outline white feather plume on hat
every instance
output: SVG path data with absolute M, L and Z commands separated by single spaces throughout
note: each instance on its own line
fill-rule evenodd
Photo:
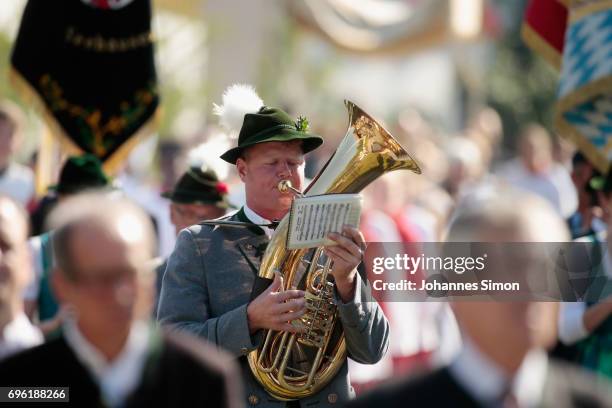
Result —
M 211 130 L 206 141 L 190 150 L 187 155 L 187 160 L 188 166 L 198 168 L 204 172 L 208 169 L 213 169 L 220 180 L 224 180 L 229 177 L 230 165 L 219 157 L 221 154 L 231 147 L 231 142 L 225 133 L 218 130 Z
M 213 104 L 214 106 L 213 113 L 220 117 L 219 123 L 230 132 L 234 137 L 238 135 L 243 124 L 245 114 L 250 113 L 257 113 L 264 104 L 263 100 L 257 94 L 253 86 L 245 84 L 235 84 L 228 87 L 225 91 L 222 98 L 223 102 L 222 105 Z
M 210 155 L 207 143 L 202 143 L 188 152 L 187 157 L 188 166 L 191 168 L 197 168 L 204 172 L 210 169 L 214 169 L 209 163 L 209 155 Z

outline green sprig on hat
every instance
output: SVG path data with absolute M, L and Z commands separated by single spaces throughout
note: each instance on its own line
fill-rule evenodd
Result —
M 301 115 L 300 115 L 297 120 L 295 124 L 297 130 L 301 132 L 307 132 L 309 129 L 309 122 L 307 118 Z
M 308 153 L 321 145 L 323 140 L 320 136 L 308 133 L 309 127 L 309 121 L 301 115 L 296 121 L 282 109 L 266 106 L 250 85 L 233 85 L 224 92 L 222 105 L 214 105 L 214 113 L 220 116 L 220 122 L 226 129 L 234 134 L 238 133 L 238 145 L 224 153 L 221 158 L 231 164 L 235 164 L 245 148 L 261 143 L 270 142 L 287 142 L 300 139 L 303 153 Z

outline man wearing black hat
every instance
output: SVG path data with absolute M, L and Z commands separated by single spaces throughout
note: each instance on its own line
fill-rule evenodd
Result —
M 222 225 L 212 226 L 200 224 L 181 231 L 164 275 L 158 311 L 158 321 L 175 329 L 190 332 L 224 348 L 239 359 L 246 391 L 245 402 L 260 407 L 306 406 L 321 407 L 348 400 L 353 394 L 348 375 L 348 365 L 346 360 L 332 381 L 316 394 L 296 401 L 280 401 L 268 394 L 251 373 L 245 356 L 260 345 L 262 331 L 267 329 L 300 332 L 299 328 L 287 323 L 302 316 L 305 311 L 304 292 L 299 290 L 279 291 L 282 279 L 277 275 L 272 284 L 257 297 L 250 301 L 254 281 L 276 220 L 286 216 L 294 196 L 277 188 L 280 180 L 289 180 L 296 189 L 303 189 L 304 155 L 321 145 L 322 137 L 308 133 L 308 123 L 303 117 L 296 121 L 280 109 L 265 106 L 251 87 L 233 86 L 224 93 L 223 105 L 214 108 L 226 128 L 239 130 L 238 146 L 220 156 L 226 161 L 234 165 L 245 186 L 246 204 L 226 220 L 251 224 L 246 228 L 233 228 Z M 377 303 L 362 301 L 370 294 L 356 269 L 362 258 L 363 236 L 356 228 L 344 228 L 343 235 L 335 234 L 329 237 L 339 244 L 325 249 L 334 264 L 335 293 L 340 323 L 343 327 L 349 357 L 361 363 L 376 363 L 388 348 L 388 323 Z
M 107 187 L 110 183 L 110 179 L 105 174 L 103 170 L 101 161 L 95 156 L 90 154 L 84 154 L 80 156 L 72 156 L 67 159 L 60 172 L 58 183 L 48 187 L 49 193 L 41 200 L 33 214 L 31 220 L 34 235 L 40 235 L 44 229 L 45 218 L 57 203 L 61 199 L 84 190 Z
M 170 200 L 170 218 L 177 235 L 182 230 L 203 220 L 215 219 L 224 215 L 230 206 L 227 199 L 228 189 L 224 183 L 219 181 L 218 177 L 214 170 L 204 165 L 198 167 L 192 166 L 183 174 L 172 190 L 162 193 L 161 196 Z M 167 259 L 156 268 L 156 296 L 159 297 L 163 275 L 167 265 Z
M 59 327 L 61 317 L 58 313 L 59 308 L 49 283 L 50 273 L 55 263 L 52 246 L 52 232 L 45 232 L 31 238 L 28 242 L 34 261 L 35 278 L 24 294 L 27 315 L 32 318 L 36 310 L 43 332 L 47 333 Z M 86 190 L 106 188 L 110 186 L 111 181 L 104 173 L 101 162 L 96 156 L 89 154 L 78 156 L 72 156 L 67 159 L 61 170 L 58 183 L 49 187 L 50 192 L 55 192 L 53 200 L 43 212 L 40 222 L 44 222 L 45 215 L 53 208 L 55 204 Z

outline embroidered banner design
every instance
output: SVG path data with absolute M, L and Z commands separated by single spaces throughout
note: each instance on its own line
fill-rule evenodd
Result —
M 612 150 L 612 0 L 532 0 L 527 9 L 523 31 L 523 36 L 527 44 L 561 71 L 554 121 L 555 126 L 562 136 L 570 138 L 598 169 L 604 174 L 609 172 Z
M 91 152 L 102 160 L 106 171 L 112 172 L 122 163 L 130 149 L 143 137 L 152 132 L 151 126 L 158 108 L 159 98 L 153 52 L 154 43 L 151 33 L 151 5 L 149 0 L 90 2 L 79 0 L 64 0 L 60 3 L 41 0 L 28 0 L 11 58 L 13 80 L 21 94 L 40 108 L 53 134 L 59 138 L 69 153 Z

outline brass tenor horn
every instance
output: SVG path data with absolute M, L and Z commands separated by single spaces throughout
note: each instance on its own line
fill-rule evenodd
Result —
M 343 330 L 338 320 L 337 309 L 333 301 L 332 261 L 323 254 L 323 248 L 287 250 L 288 217 L 286 215 L 275 230 L 264 254 L 258 277 L 272 280 L 277 271 L 283 278 L 283 290 L 297 288 L 306 291 L 306 314 L 292 323 L 302 326 L 306 331 L 296 334 L 283 331 L 265 330 L 263 343 L 248 355 L 249 366 L 254 376 L 269 394 L 280 400 L 300 399 L 316 393 L 332 380 L 346 359 L 346 348 Z M 375 120 L 350 101 L 345 101 L 349 116 L 349 128 L 339 147 L 307 189 L 306 195 L 334 193 L 357 193 L 377 178 L 387 172 L 404 169 L 420 174 L 420 168 L 401 145 Z M 280 190 L 292 190 L 291 184 L 284 181 L 278 184 Z

